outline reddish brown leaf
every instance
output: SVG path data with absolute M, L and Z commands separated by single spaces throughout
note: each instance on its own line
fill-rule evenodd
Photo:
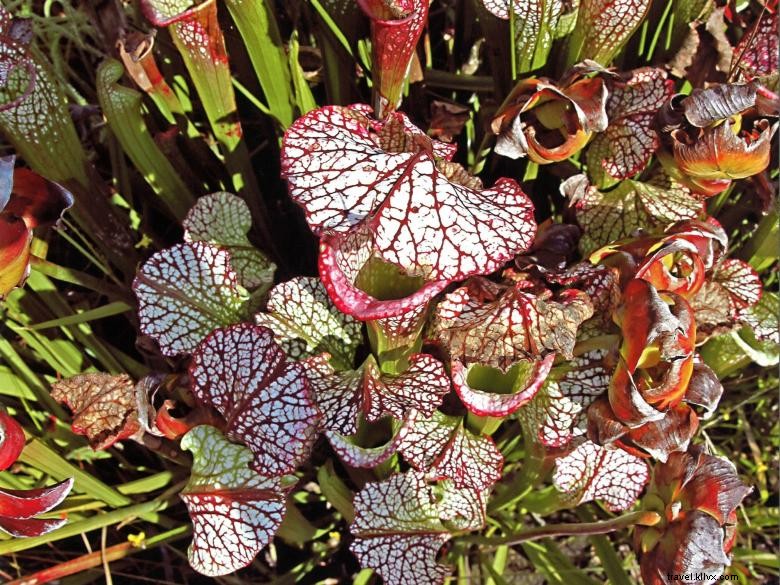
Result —
M 520 81 L 506 100 L 506 105 L 492 122 L 491 127 L 498 136 L 495 153 L 515 159 L 526 156 L 538 164 L 547 164 L 564 160 L 583 148 L 594 132 L 603 132 L 607 127 L 607 117 L 605 107 L 607 96 L 606 86 L 600 77 L 586 78 L 574 73 L 559 87 L 545 79 L 532 78 Z
M 742 38 L 734 50 L 731 65 L 732 70 L 739 69 L 743 77 L 747 79 L 764 76 L 777 75 L 778 69 L 778 17 L 777 8 L 773 9 L 762 10 L 756 22 L 744 32 Z
M 584 294 L 574 290 L 565 291 L 558 299 L 552 300 L 549 293 L 537 296 L 524 291 L 521 285 L 510 287 L 498 285 L 484 279 L 472 279 L 464 286 L 447 295 L 436 307 L 432 327 L 432 334 L 450 355 L 451 359 L 461 361 L 465 365 L 476 363 L 505 370 L 521 359 L 536 359 L 551 350 L 566 356 L 571 356 L 579 325 L 592 315 L 592 307 Z
M 87 436 L 91 447 L 96 450 L 105 449 L 117 442 L 132 436 L 140 429 L 137 412 L 133 381 L 126 374 L 116 375 L 101 373 L 87 373 L 68 378 L 53 384 L 51 394 L 54 399 L 69 406 L 74 415 L 72 428 L 75 433 Z

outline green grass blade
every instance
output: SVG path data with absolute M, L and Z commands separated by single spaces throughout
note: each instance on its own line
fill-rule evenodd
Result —
M 112 373 L 120 373 L 124 371 L 124 367 L 112 353 L 106 344 L 94 334 L 88 324 L 83 323 L 76 325 L 65 326 L 65 329 L 78 343 L 91 351 L 102 367 Z M 39 273 L 31 273 L 28 283 L 29 289 L 39 294 L 47 307 L 57 318 L 73 316 L 74 313 L 67 301 L 61 296 L 54 285 L 46 276 Z M 19 335 L 23 333 L 18 330 Z
M 330 32 L 335 36 L 339 43 L 354 60 L 354 55 L 349 42 L 344 34 L 325 8 L 319 0 L 309 0 L 312 6 L 325 24 Z
M 97 308 L 80 312 L 76 314 L 47 321 L 26 327 L 29 330 L 36 331 L 53 327 L 66 326 L 78 324 L 109 317 L 124 313 L 133 310 L 133 307 L 123 302 L 113 302 Z
M 326 500 L 337 510 L 338 510 L 347 522 L 353 522 L 355 514 L 352 500 L 354 496 L 347 486 L 339 477 L 334 468 L 332 460 L 328 460 L 317 472 L 317 481 Z
M 240 83 L 237 79 L 233 78 L 232 81 L 233 86 L 253 105 L 264 114 L 271 115 L 271 111 L 266 104 L 265 104 L 254 95 L 250 90 Z
M 44 444 L 41 440 L 33 438 L 25 447 L 20 457 L 20 461 L 28 464 L 46 473 L 59 481 L 72 477 L 74 478 L 74 490 L 106 503 L 110 506 L 115 508 L 126 506 L 132 502 L 128 497 L 123 495 L 113 488 L 67 461 L 55 451 Z
M 138 517 L 163 510 L 167 507 L 167 502 L 163 500 L 152 500 L 143 503 L 125 507 L 103 514 L 98 514 L 87 519 L 72 523 L 43 536 L 22 539 L 17 538 L 0 543 L 0 555 L 23 551 L 56 541 L 96 530 L 116 524 L 129 522 Z
M 36 398 L 35 394 L 29 389 L 22 379 L 7 366 L 0 366 L 0 395 L 18 398 L 24 401 L 34 401 Z
M 117 490 L 124 495 L 131 495 L 149 493 L 163 488 L 170 484 L 174 476 L 173 472 L 167 471 L 164 471 L 151 475 L 117 486 Z
M 41 258 L 33 256 L 30 263 L 33 271 L 39 272 L 51 278 L 59 281 L 77 285 L 98 293 L 105 295 L 111 299 L 128 301 L 132 302 L 132 295 L 128 292 L 122 290 L 108 283 L 103 280 L 72 268 L 61 266 Z
M 26 363 L 16 351 L 10 342 L 3 338 L 0 338 L 0 356 L 7 365 L 17 374 L 18 378 L 24 382 L 29 390 L 34 394 L 40 405 L 57 417 L 63 419 L 67 419 L 67 415 L 62 407 L 55 401 L 50 396 L 46 385 L 29 367 Z
M 100 105 L 110 127 L 123 149 L 134 165 L 161 200 L 177 219 L 182 219 L 194 202 L 194 197 L 185 183 L 154 140 L 141 115 L 142 94 L 133 89 L 117 84 L 125 72 L 121 62 L 111 59 L 101 63 L 97 73 L 97 88 Z
M 271 236 L 268 214 L 251 162 L 239 117 L 223 33 L 217 17 L 217 5 L 214 1 L 202 4 L 185 19 L 174 23 L 168 29 L 186 67 L 210 124 L 214 137 L 220 146 L 226 168 L 230 176 L 233 190 L 245 199 L 250 208 L 260 242 L 267 251 L 275 254 L 274 241 Z M 191 34 L 193 27 L 203 33 L 196 35 Z
M 590 578 L 585 572 L 573 565 L 571 561 L 564 555 L 553 541 L 548 538 L 541 541 L 522 543 L 522 547 L 532 564 L 547 578 L 547 582 L 551 585 L 598 585 L 598 582 Z
M 293 85 L 287 57 L 273 11 L 269 3 L 263 0 L 226 0 L 225 2 L 243 40 L 257 77 L 263 90 L 271 115 L 286 129 L 294 119 L 294 114 L 292 98 L 293 92 Z
M 289 45 L 289 64 L 292 74 L 295 98 L 298 109 L 301 115 L 302 115 L 316 108 L 317 104 L 310 88 L 303 74 L 303 71 L 298 59 L 299 53 L 299 45 L 297 31 L 292 34 Z
M 632 580 L 624 568 L 621 560 L 618 556 L 610 539 L 604 535 L 594 535 L 589 538 L 604 569 L 607 578 L 607 582 L 611 585 L 632 585 Z M 584 522 L 594 522 L 596 517 L 588 506 L 577 509 L 577 514 Z
M 91 578 L 90 569 L 94 569 L 103 563 L 115 562 L 133 555 L 182 538 L 188 535 L 191 531 L 190 527 L 185 524 L 164 532 L 144 539 L 141 546 L 135 546 L 128 541 L 72 559 L 63 562 L 35 573 L 10 582 L 8 585 L 23 585 L 33 583 L 44 583 L 52 581 L 66 583 L 66 577 L 71 575 L 77 578 Z

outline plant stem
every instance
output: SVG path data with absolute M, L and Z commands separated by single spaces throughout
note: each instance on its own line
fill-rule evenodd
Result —
M 546 473 L 545 464 L 545 449 L 532 438 L 531 432 L 523 425 L 523 434 L 525 446 L 525 455 L 521 468 L 515 472 L 514 478 L 499 492 L 492 498 L 488 506 L 488 512 L 493 513 L 505 508 L 521 500 L 529 493 L 539 479 Z
M 44 583 L 56 580 L 97 567 L 101 564 L 119 560 L 159 545 L 186 537 L 191 533 L 191 528 L 185 524 L 176 528 L 143 540 L 143 546 L 136 546 L 128 541 L 66 561 L 22 578 L 12 581 L 8 585 L 21 585 L 27 583 Z
M 570 535 L 589 535 L 604 534 L 632 526 L 639 523 L 649 525 L 656 523 L 660 517 L 655 513 L 644 511 L 637 511 L 607 520 L 593 522 L 549 524 L 524 530 L 514 534 L 502 537 L 487 537 L 476 535 L 459 537 L 460 542 L 492 546 L 513 545 L 532 540 L 548 537 Z
M 780 217 L 780 211 L 775 207 L 761 219 L 756 228 L 737 255 L 742 259 L 748 261 L 756 270 L 763 270 L 772 264 L 775 255 L 778 238 L 778 221 Z M 769 262 L 765 262 L 768 258 Z

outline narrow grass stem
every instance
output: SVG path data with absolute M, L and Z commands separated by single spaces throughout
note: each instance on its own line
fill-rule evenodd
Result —
M 547 537 L 574 535 L 590 535 L 605 534 L 637 524 L 651 525 L 656 523 L 660 518 L 656 513 L 644 511 L 637 511 L 608 520 L 580 523 L 568 523 L 552 524 L 531 528 L 504 537 L 488 537 L 477 535 L 459 537 L 460 542 L 498 547 L 504 545 L 512 546 L 520 543 Z

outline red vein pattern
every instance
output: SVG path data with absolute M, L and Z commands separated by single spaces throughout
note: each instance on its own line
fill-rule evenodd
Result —
M 460 530 L 477 530 L 484 524 L 484 503 L 481 495 L 467 490 L 448 490 L 444 484 L 428 486 L 423 475 L 417 472 L 394 475 L 381 482 L 369 483 L 356 495 L 354 503 L 356 516 L 350 528 L 355 539 L 350 548 L 364 567 L 373 569 L 383 578 L 385 585 L 435 585 L 443 583 L 450 572 L 450 568 L 436 562 L 436 556 L 442 545 L 450 539 L 449 524 Z
M 398 424 L 398 427 L 391 437 L 385 444 L 375 447 L 362 447 L 356 444 L 351 438 L 334 431 L 324 431 L 333 449 L 345 463 L 353 467 L 372 468 L 386 461 L 397 452 L 399 446 L 408 433 L 416 413 L 412 412 L 408 420 Z
M 157 253 L 151 257 L 138 273 L 132 285 L 139 302 L 138 312 L 141 331 L 155 339 L 159 344 L 163 354 L 169 356 L 192 352 L 206 335 L 216 328 L 240 321 L 242 307 L 246 297 L 235 272 L 230 264 L 230 258 L 227 252 L 211 245 L 200 242 L 192 242 L 177 245 Z
M 600 161 L 588 159 L 589 164 L 600 164 L 608 174 L 617 179 L 625 179 L 643 170 L 652 154 L 659 145 L 659 138 L 653 127 L 656 113 L 674 93 L 672 81 L 668 79 L 665 70 L 654 68 L 643 68 L 632 71 L 625 81 L 614 81 L 609 84 L 610 92 L 606 107 L 609 125 L 604 132 L 596 136 L 589 147 L 598 153 Z
M 550 353 L 544 359 L 530 362 L 524 360 L 517 365 L 517 372 L 518 380 L 514 382 L 512 393 L 507 394 L 495 392 L 488 388 L 484 390 L 474 388 L 468 383 L 469 373 L 469 367 L 464 366 L 462 362 L 456 360 L 451 363 L 452 382 L 458 396 L 469 411 L 479 416 L 503 417 L 513 413 L 526 404 L 534 397 L 541 388 L 549 373 L 556 354 Z
M 273 282 L 273 277 L 276 266 L 266 258 L 264 254 L 253 246 L 247 236 L 251 228 L 252 220 L 249 207 L 245 201 L 236 195 L 226 192 L 215 192 L 199 198 L 183 220 L 184 242 L 200 241 L 214 244 L 223 247 L 229 252 L 231 264 L 239 276 L 242 285 L 249 289 L 256 289 L 262 287 L 265 291 Z
M 678 185 L 673 188 L 630 180 L 623 181 L 615 188 L 607 192 L 602 192 L 588 183 L 584 175 L 575 175 L 561 184 L 561 191 L 569 199 L 576 212 L 577 220 L 585 232 L 580 240 L 580 250 L 586 255 L 603 246 L 632 235 L 634 231 L 641 229 L 651 232 L 660 231 L 674 222 L 698 218 L 704 211 L 703 202 L 692 195 L 688 189 Z
M 649 480 L 649 468 L 643 460 L 620 449 L 610 450 L 587 440 L 566 456 L 556 459 L 553 482 L 557 489 L 567 494 L 577 505 L 592 500 L 602 500 L 611 511 L 616 512 L 622 511 L 631 507 Z
M 472 274 L 490 272 L 531 245 L 535 232 L 532 204 L 514 180 L 500 179 L 492 189 L 482 190 L 450 180 L 451 168 L 445 173 L 437 165 L 435 145 L 429 138 L 415 134 L 416 152 L 386 150 L 378 136 L 384 126 L 364 115 L 365 108 L 331 106 L 314 110 L 294 123 L 285 135 L 282 157 L 282 171 L 289 183 L 291 197 L 305 208 L 308 223 L 315 233 L 344 232 L 365 221 L 374 239 L 374 248 L 383 260 L 397 265 L 408 274 L 420 275 L 430 281 L 462 279 Z M 401 113 L 393 113 L 406 126 Z
M 761 298 L 763 289 L 762 282 L 758 274 L 749 264 L 737 259 L 724 259 L 717 265 L 713 271 L 712 279 L 726 289 L 730 297 L 732 310 L 736 312 L 756 304 Z
M 398 450 L 409 463 L 432 479 L 451 479 L 456 487 L 480 491 L 490 487 L 502 477 L 503 457 L 490 437 L 473 434 L 464 428 L 462 417 L 448 416 L 436 411 L 430 420 L 416 420 L 410 424 L 400 443 Z
M 326 290 L 319 279 L 311 277 L 296 277 L 274 287 L 269 294 L 267 302 L 267 313 L 256 313 L 255 318 L 256 324 L 266 326 L 273 330 L 277 341 L 291 358 L 298 359 L 311 356 L 320 351 L 326 351 L 335 356 L 347 367 L 351 367 L 356 347 L 362 342 L 362 324 L 354 318 L 339 311 L 330 300 Z
M 585 414 L 587 407 L 597 398 L 609 389 L 610 374 L 602 364 L 602 358 L 607 352 L 603 350 L 595 350 L 568 362 L 562 375 L 554 371 L 542 388 L 524 408 L 518 412 L 518 417 L 527 422 L 541 444 L 553 448 L 565 447 L 576 437 L 584 435 L 586 431 Z
M 745 31 L 740 41 L 733 51 L 731 69 L 738 67 L 747 79 L 775 74 L 778 70 L 778 14 L 776 9 L 762 11 L 759 18 L 749 29 Z
M 263 547 L 269 544 L 282 521 L 286 508 L 286 494 L 282 487 L 283 478 L 261 476 L 248 467 L 253 455 L 245 447 L 229 443 L 215 427 L 203 425 L 194 428 L 182 438 L 181 447 L 192 452 L 194 457 L 190 480 L 180 494 L 189 512 L 193 527 L 193 540 L 188 552 L 190 564 L 197 571 L 208 576 L 219 576 L 229 574 L 250 564 Z
M 227 328 L 214 330 L 199 346 L 193 356 L 189 371 L 193 393 L 201 404 L 215 408 L 226 419 L 226 434 L 229 439 L 241 442 L 248 446 L 254 456 L 252 468 L 268 475 L 291 473 L 308 455 L 315 438 L 320 414 L 312 401 L 310 387 L 301 363 L 288 361 L 284 352 L 274 341 L 272 332 L 269 328 L 248 324 L 240 324 Z
M 549 300 L 549 294 L 537 296 L 524 291 L 521 286 L 504 288 L 484 279 L 474 279 L 446 296 L 435 308 L 432 334 L 449 353 L 451 359 L 461 361 L 465 364 L 477 363 L 506 370 L 519 360 L 536 358 L 546 352 L 555 351 L 570 357 L 575 342 L 577 329 L 581 323 L 592 316 L 592 308 L 585 294 L 574 290 L 567 291 L 558 301 Z
M 328 363 L 328 353 L 302 361 L 314 395 L 323 416 L 322 428 L 346 435 L 353 435 L 357 429 L 357 415 L 362 414 L 371 422 L 389 414 L 404 421 L 414 410 L 424 416 L 431 416 L 441 402 L 443 397 L 450 389 L 450 381 L 442 363 L 428 354 L 415 354 L 409 358 L 409 366 L 405 372 L 396 376 L 382 373 L 372 358 L 368 359 L 359 370 L 338 372 Z
M 780 345 L 780 322 L 778 316 L 780 316 L 780 301 L 776 292 L 765 291 L 758 303 L 740 312 L 740 318 L 750 328 L 757 339 L 774 343 Z
M 603 65 L 608 65 L 616 53 L 628 39 L 644 18 L 651 4 L 651 0 L 581 0 L 577 28 L 581 29 L 584 40 L 583 49 L 580 55 L 580 59 L 591 59 Z
M 91 447 L 95 450 L 106 449 L 116 442 L 132 436 L 140 429 L 137 412 L 134 384 L 127 374 L 115 375 L 104 373 L 88 373 L 71 377 L 52 384 L 51 396 L 56 400 L 67 405 L 73 413 L 72 429 L 74 433 L 87 436 Z

